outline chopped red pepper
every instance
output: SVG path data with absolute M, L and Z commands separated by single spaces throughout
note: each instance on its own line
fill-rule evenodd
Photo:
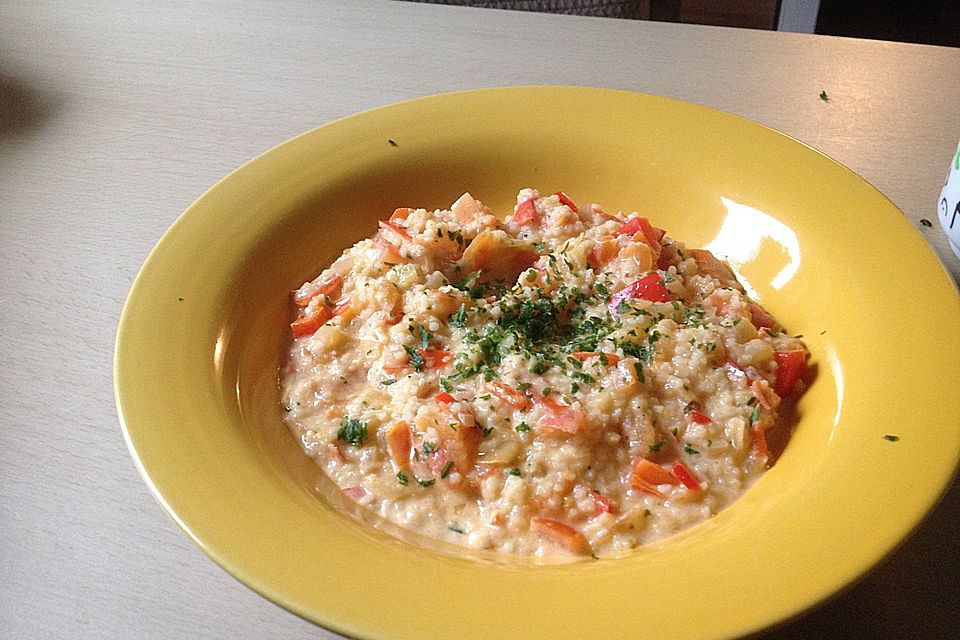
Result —
M 385 239 L 395 245 L 399 245 L 413 240 L 409 233 L 392 221 L 381 221 L 383 220 L 377 222 L 381 228 L 382 232 L 386 232 L 390 237 Z
M 290 325 L 292 333 L 295 337 L 301 337 L 314 334 L 330 317 L 328 307 L 322 305 L 317 313 L 300 317 Z
M 639 298 L 654 302 L 668 302 L 673 299 L 665 286 L 661 277 L 657 272 L 652 272 L 642 278 L 632 283 L 612 296 L 607 304 L 613 316 L 618 315 L 617 308 L 622 301 Z
M 620 360 L 620 357 L 614 354 L 603 352 L 573 352 L 570 356 L 582 362 L 583 362 L 593 357 L 598 356 L 602 364 L 613 366 L 617 364 Z
M 527 225 L 535 222 L 537 213 L 534 201 L 531 198 L 520 203 L 514 215 L 514 221 L 518 224 L 523 225 Z
M 540 420 L 538 424 L 543 427 L 572 434 L 576 434 L 586 423 L 586 418 L 583 412 L 573 407 L 563 405 L 547 397 L 536 395 L 533 400 L 544 409 L 546 413 Z
M 751 445 L 751 451 L 760 457 L 768 457 L 768 448 L 765 435 L 765 429 L 763 424 L 761 421 L 757 421 L 750 425 Z
M 591 491 L 590 496 L 595 506 L 598 513 L 616 513 L 616 507 L 610 499 L 595 491 Z
M 631 236 L 641 230 L 640 219 L 639 217 L 632 217 L 615 232 L 613 236 L 627 235 L 631 235 Z
M 452 357 L 450 353 L 446 351 L 435 349 L 419 349 L 418 352 L 424 360 L 424 364 L 426 368 L 437 368 L 448 363 Z
M 788 395 L 794 387 L 797 381 L 802 377 L 806 367 L 806 355 L 804 351 L 800 350 L 795 351 L 775 352 L 774 355 L 778 365 L 777 375 L 774 389 L 777 394 L 782 397 Z
M 455 402 L 456 400 L 452 395 L 446 392 L 442 392 L 437 394 L 434 398 L 435 401 L 440 403 L 449 404 Z
M 555 195 L 558 197 L 561 203 L 567 206 L 572 210 L 577 213 L 579 213 L 579 210 L 576 204 L 562 191 L 558 191 Z
M 677 461 L 673 467 L 673 473 L 688 490 L 695 491 L 700 491 L 701 488 L 699 482 L 694 474 L 681 462 Z
M 695 409 L 688 412 L 688 416 L 692 422 L 703 425 L 712 423 L 712 421 L 709 416 Z
M 653 495 L 662 496 L 657 488 L 661 484 L 676 484 L 676 480 L 667 470 L 653 462 L 642 457 L 637 459 L 631 472 L 630 483 L 631 487 Z
M 405 207 L 401 207 L 395 209 L 395 210 L 389 219 L 391 221 L 406 220 L 406 219 L 412 211 L 412 209 Z
M 529 398 L 521 392 L 517 391 L 502 383 L 497 381 L 492 381 L 487 386 L 491 393 L 495 395 L 503 401 L 515 408 L 522 410 L 528 408 L 531 404 Z
M 583 534 L 570 526 L 558 521 L 538 516 L 534 516 L 531 520 L 531 529 L 538 533 L 540 537 L 553 542 L 572 552 L 584 555 L 590 553 L 590 546 Z

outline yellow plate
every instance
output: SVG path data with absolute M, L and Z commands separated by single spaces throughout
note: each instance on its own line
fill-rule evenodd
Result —
M 127 301 L 118 330 L 115 364 L 116 397 L 129 447 L 148 485 L 172 517 L 211 557 L 244 583 L 291 611 L 339 632 L 366 638 L 496 637 L 633 638 L 653 629 L 659 638 L 720 638 L 752 632 L 799 613 L 860 576 L 904 538 L 936 501 L 956 467 L 960 450 L 960 299 L 954 284 L 912 224 L 883 196 L 848 169 L 782 134 L 722 112 L 660 97 L 586 88 L 537 87 L 484 90 L 424 98 L 362 113 L 324 126 L 282 144 L 234 171 L 195 202 L 166 233 L 142 268 Z M 689 246 L 709 246 L 732 261 L 759 300 L 810 346 L 816 379 L 799 404 L 800 420 L 781 460 L 738 502 L 707 523 L 621 559 L 541 566 L 466 559 L 400 542 L 346 516 L 316 495 L 322 474 L 299 450 L 281 422 L 276 374 L 288 336 L 288 294 L 399 206 L 446 207 L 466 189 L 503 213 L 523 186 L 566 191 L 577 201 L 601 201 L 609 211 L 637 209 Z

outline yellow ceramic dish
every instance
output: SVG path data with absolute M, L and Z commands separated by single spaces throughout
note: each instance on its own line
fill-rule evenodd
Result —
M 486 90 L 429 97 L 362 113 L 306 133 L 245 164 L 209 190 L 166 233 L 136 278 L 119 326 L 115 365 L 117 400 L 128 444 L 147 483 L 168 512 L 210 556 L 243 582 L 291 611 L 339 632 L 364 638 L 495 637 L 621 637 L 720 638 L 750 633 L 799 613 L 855 579 L 892 549 L 934 504 L 956 467 L 960 450 L 960 296 L 934 254 L 902 214 L 882 195 L 844 167 L 786 136 L 723 112 L 659 97 L 607 90 L 543 87 Z M 397 541 L 345 515 L 322 499 L 323 475 L 300 451 L 281 421 L 276 380 L 290 321 L 288 294 L 399 206 L 445 207 L 466 189 L 502 213 L 522 186 L 565 191 L 580 201 L 599 200 L 610 211 L 638 209 L 674 237 L 729 258 L 759 300 L 809 345 L 815 370 L 798 407 L 800 418 L 782 458 L 740 501 L 705 524 L 620 559 L 541 566 L 462 557 Z

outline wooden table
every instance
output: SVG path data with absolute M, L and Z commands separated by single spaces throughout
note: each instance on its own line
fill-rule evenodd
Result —
M 111 372 L 115 329 L 126 292 L 150 248 L 187 205 L 232 168 L 294 134 L 357 111 L 423 95 L 474 87 L 533 84 L 596 85 L 666 95 L 726 110 L 779 129 L 838 159 L 887 194 L 911 220 L 933 219 L 934 228 L 919 227 L 957 279 L 960 267 L 936 224 L 936 201 L 960 132 L 960 50 L 791 34 L 385 2 L 194 2 L 166 8 L 157 3 L 3 1 L 0 5 L 0 463 L 0 638 L 279 638 L 333 637 L 246 589 L 205 557 L 163 512 L 141 481 L 123 443 L 114 405 Z M 839 637 L 950 638 L 960 626 L 959 484 L 955 481 L 941 505 L 883 565 L 826 605 L 772 633 L 777 638 Z M 845 212 L 837 211 L 839 233 Z

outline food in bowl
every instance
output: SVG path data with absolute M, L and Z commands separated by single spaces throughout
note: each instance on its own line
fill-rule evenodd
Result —
M 281 382 L 286 421 L 303 446 L 347 497 L 394 523 L 435 539 L 522 556 L 563 557 L 615 555 L 676 533 L 708 519 L 741 496 L 768 466 L 767 431 L 777 427 L 780 398 L 799 391 L 808 353 L 798 338 L 787 335 L 772 316 L 749 298 L 729 267 L 705 249 L 687 249 L 637 213 L 610 215 L 597 204 L 579 207 L 562 192 L 544 196 L 532 189 L 521 190 L 512 214 L 503 220 L 467 193 L 446 210 L 397 208 L 373 238 L 359 241 L 313 280 L 292 293 L 298 316 L 291 325 L 293 339 Z

